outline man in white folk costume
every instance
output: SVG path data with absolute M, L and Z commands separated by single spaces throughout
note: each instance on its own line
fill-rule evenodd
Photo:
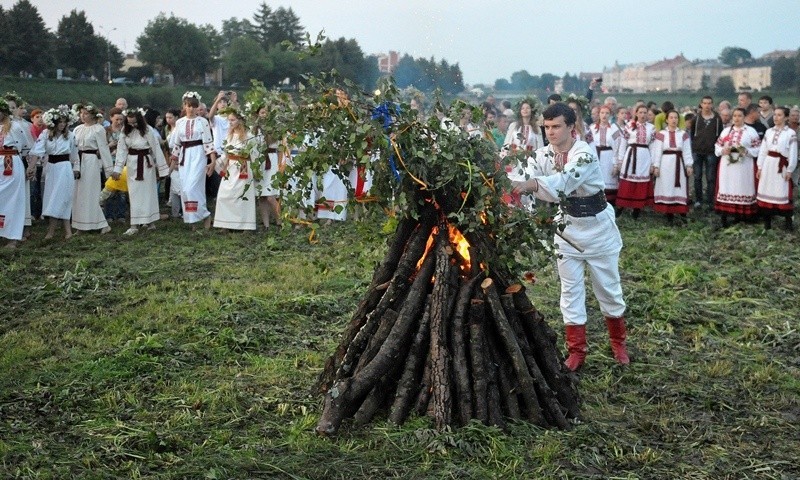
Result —
M 526 181 L 513 182 L 516 193 L 531 193 L 540 200 L 559 203 L 559 213 L 556 220 L 568 222 L 563 234 L 554 239 L 559 250 L 558 269 L 561 282 L 561 296 L 560 305 L 566 328 L 566 341 L 569 355 L 565 363 L 569 370 L 574 371 L 583 366 L 587 352 L 585 324 L 587 320 L 585 300 L 584 269 L 589 269 L 593 290 L 606 321 L 613 355 L 618 363 L 626 366 L 629 362 L 626 346 L 625 308 L 618 266 L 619 253 L 622 247 L 622 240 L 616 225 L 613 207 L 606 202 L 604 192 L 605 184 L 596 154 L 587 143 L 573 137 L 576 121 L 575 112 L 564 103 L 555 103 L 543 112 L 545 131 L 550 144 L 538 150 L 536 155 L 553 157 L 557 172 L 549 175 L 536 176 Z

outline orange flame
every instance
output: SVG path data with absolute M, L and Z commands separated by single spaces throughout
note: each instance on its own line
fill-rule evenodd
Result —
M 469 249 L 470 244 L 461 232 L 454 225 L 448 225 L 449 239 L 452 246 L 459 254 L 463 260 L 460 266 L 462 271 L 468 271 L 471 265 Z M 425 252 L 416 264 L 416 270 L 420 269 L 424 261 L 434 247 L 436 237 L 438 233 L 438 228 L 434 227 L 426 242 Z

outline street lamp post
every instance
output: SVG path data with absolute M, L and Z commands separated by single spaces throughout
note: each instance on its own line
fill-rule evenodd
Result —
M 109 30 L 106 35 L 105 29 L 102 25 L 98 27 L 104 32 L 104 37 L 106 42 L 107 52 L 106 70 L 107 78 L 108 83 L 111 83 L 111 72 L 110 51 L 110 39 L 107 35 L 118 29 L 115 27 Z

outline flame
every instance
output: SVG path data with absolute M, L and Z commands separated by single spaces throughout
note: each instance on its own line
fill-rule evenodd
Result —
M 451 244 L 452 244 L 464 260 L 465 265 L 462 265 L 462 269 L 469 268 L 470 264 L 470 258 L 469 247 L 470 245 L 464 236 L 455 226 L 449 224 L 449 236 Z
M 488 217 L 485 211 L 483 210 L 482 209 L 479 213 L 479 217 L 481 221 L 484 225 L 488 224 Z
M 460 267 L 463 272 L 468 272 L 471 266 L 471 262 L 469 250 L 470 244 L 461 232 L 455 226 L 448 224 L 448 234 L 451 245 L 459 254 L 462 259 Z M 425 252 L 416 264 L 416 270 L 419 271 L 424 261 L 433 249 L 435 244 L 435 239 L 438 233 L 438 228 L 434 227 L 426 242 Z

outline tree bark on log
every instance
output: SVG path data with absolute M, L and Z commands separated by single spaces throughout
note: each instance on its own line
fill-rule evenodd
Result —
M 433 257 L 429 256 L 423 263 L 422 267 L 414 281 L 399 316 L 392 329 L 389 340 L 385 341 L 375 358 L 370 362 L 356 375 L 336 381 L 326 395 L 323 412 L 317 426 L 317 431 L 322 434 L 332 434 L 337 431 L 345 417 L 351 415 L 360 404 L 364 396 L 387 372 L 395 361 L 403 345 L 410 343 L 407 337 L 412 323 L 424 309 L 424 301 L 427 296 L 427 286 L 431 280 L 435 263 Z
M 436 260 L 435 281 L 431 296 L 431 333 L 430 344 L 432 395 L 435 425 L 438 430 L 451 423 L 452 406 L 450 374 L 450 362 L 451 358 L 448 346 L 448 321 L 450 313 L 448 309 L 451 304 L 450 295 L 451 288 L 447 281 L 451 276 L 451 267 L 450 260 L 452 249 L 449 244 L 447 227 L 440 223 L 435 250 Z
M 473 402 L 475 415 L 473 417 L 485 424 L 489 425 L 488 398 L 488 376 L 486 362 L 486 357 L 483 340 L 484 336 L 484 303 L 482 300 L 472 299 L 469 312 L 470 316 L 469 328 L 470 338 L 469 350 L 472 367 L 473 382 L 474 388 L 474 398 Z
M 404 370 L 399 381 L 396 395 L 390 410 L 389 421 L 399 425 L 405 421 L 416 400 L 419 390 L 429 347 L 430 331 L 430 301 L 428 298 L 422 320 L 420 322 L 408 355 Z
M 466 425 L 473 417 L 473 404 L 472 400 L 473 394 L 470 379 L 468 358 L 469 354 L 466 339 L 470 337 L 466 319 L 469 312 L 470 304 L 476 284 L 483 278 L 483 272 L 463 284 L 458 293 L 452 318 L 451 341 L 453 352 L 453 364 L 455 395 L 457 402 L 456 414 L 458 415 L 458 425 Z

